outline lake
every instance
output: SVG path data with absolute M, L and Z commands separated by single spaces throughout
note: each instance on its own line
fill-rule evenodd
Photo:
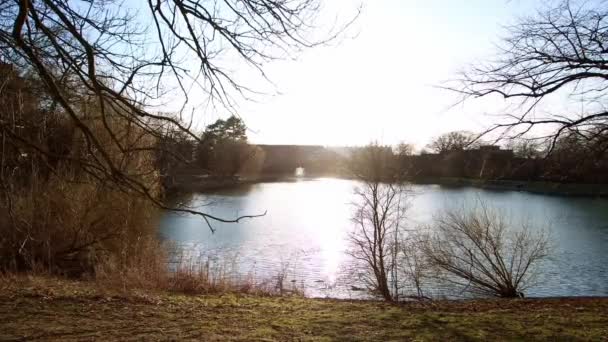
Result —
M 256 184 L 218 191 L 208 194 L 192 194 L 178 199 L 183 203 L 223 218 L 267 212 L 263 217 L 245 220 L 237 224 L 212 223 L 217 232 L 212 233 L 201 217 L 165 212 L 160 224 L 160 233 L 164 239 L 172 241 L 189 256 L 220 264 L 241 276 L 248 276 L 254 279 L 270 279 L 280 272 L 286 273 L 286 282 L 302 288 L 308 297 L 360 298 L 363 294 L 352 287 L 357 276 L 348 271 L 351 261 L 345 252 L 348 246 L 347 235 L 352 226 L 351 219 L 356 181 L 326 178 Z M 578 197 L 553 196 L 514 191 L 495 191 L 469 187 L 446 187 L 438 185 L 413 185 L 407 225 L 415 227 L 430 223 L 434 216 L 446 209 L 482 201 L 516 220 L 525 219 L 547 229 L 553 242 L 552 258 L 543 263 L 537 284 L 526 292 L 527 297 L 579 296 L 608 296 L 608 200 Z

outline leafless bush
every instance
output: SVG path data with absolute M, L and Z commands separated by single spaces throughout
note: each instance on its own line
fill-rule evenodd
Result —
M 298 286 L 297 281 L 297 271 L 298 259 L 301 252 L 290 253 L 287 258 L 282 257 L 280 263 L 279 268 L 274 278 L 276 282 L 274 290 L 280 294 L 298 294 L 302 295 L 304 291 L 304 285 Z M 291 285 L 284 283 L 289 280 Z M 291 277 L 291 280 L 288 279 Z
M 473 210 L 449 211 L 435 221 L 431 228 L 433 232 L 423 245 L 425 255 L 430 263 L 437 269 L 440 279 L 460 287 L 465 291 L 477 295 L 501 297 L 520 297 L 532 283 L 539 263 L 549 255 L 549 240 L 546 234 L 540 231 L 534 233 L 528 223 L 522 223 L 518 231 L 501 215 L 482 205 Z
M 50 149 L 66 149 L 70 160 L 78 160 L 79 167 L 69 161 L 44 158 L 32 153 L 31 148 L 13 144 L 7 138 L 0 141 L 2 152 L 0 174 L 0 268 L 16 271 L 40 271 L 65 274 L 71 276 L 93 275 L 103 266 L 105 275 L 110 268 L 124 273 L 135 274 L 135 269 L 161 263 L 152 261 L 163 257 L 156 238 L 155 223 L 159 210 L 145 199 L 128 190 L 95 176 L 95 171 L 87 172 L 81 168 L 83 164 L 95 169 L 92 163 L 96 156 L 88 150 L 82 141 L 87 139 L 82 135 L 77 133 L 62 136 L 63 140 L 59 142 L 52 133 L 64 127 L 60 119 L 57 123 L 48 123 L 36 132 L 40 141 L 56 141 Z M 91 130 L 95 131 L 99 143 L 107 147 L 108 156 L 119 169 L 146 186 L 155 196 L 160 194 L 159 176 L 155 166 L 154 154 L 143 146 L 153 143 L 154 139 L 138 127 L 125 120 L 117 113 L 107 117 L 105 122 L 98 117 L 94 103 L 88 106 L 83 102 L 82 120 L 86 121 Z M 15 111 L 13 124 L 25 124 L 33 121 L 23 117 L 32 113 Z M 119 140 L 123 151 L 112 145 L 113 138 Z M 111 126 L 116 136 L 112 138 L 104 126 Z
M 425 291 L 428 280 L 434 277 L 431 265 L 426 257 L 422 247 L 424 242 L 421 232 L 411 232 L 406 236 L 401 238 L 398 246 L 397 271 L 400 275 L 399 280 L 401 283 L 402 292 L 401 297 L 405 298 L 422 299 L 431 299 Z
M 19 193 L 11 193 L 12 203 L 10 210 L 5 207 L 1 208 L 4 215 L 0 218 L 0 231 L 3 237 L 0 241 L 0 252 L 2 256 L 2 266 L 15 270 L 32 269 L 42 266 L 52 273 L 58 272 L 73 275 L 94 272 L 94 267 L 103 259 L 116 259 L 112 261 L 126 265 L 126 258 L 135 257 L 136 250 L 148 248 L 146 244 L 156 241 L 154 226 L 158 210 L 140 200 L 131 198 L 126 194 L 104 188 L 101 184 L 74 183 L 60 176 L 54 176 L 50 180 L 35 184 Z

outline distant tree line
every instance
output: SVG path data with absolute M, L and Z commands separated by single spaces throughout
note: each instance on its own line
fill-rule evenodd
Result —
M 411 179 L 433 180 L 439 178 L 461 178 L 493 180 L 544 181 L 568 183 L 608 183 L 608 152 L 597 150 L 596 145 L 574 134 L 560 137 L 556 143 L 548 142 L 543 143 L 524 139 L 510 140 L 506 146 L 491 145 L 478 138 L 479 134 L 462 131 L 453 131 L 436 137 L 420 152 L 416 154 L 414 145 L 403 143 L 393 146 L 381 146 L 393 160 L 390 172 L 407 173 Z M 308 175 L 318 175 L 348 177 L 352 176 L 348 170 L 350 157 L 366 147 L 351 147 L 345 148 L 317 146 L 282 145 L 253 145 L 248 142 L 245 125 L 240 118 L 233 116 L 225 120 L 219 119 L 205 129 L 198 141 L 178 132 L 166 135 L 165 143 L 190 162 L 184 164 L 175 162 L 172 158 L 159 158 L 169 163 L 173 162 L 175 167 L 169 173 L 166 164 L 162 169 L 165 175 L 192 174 L 223 178 L 278 176 L 292 176 L 297 167 L 303 167 Z
M 171 188 L 176 178 L 190 178 L 195 181 L 201 177 L 214 178 L 230 178 L 259 175 L 265 158 L 264 150 L 248 143 L 247 129 L 242 119 L 236 116 L 231 116 L 226 119 L 219 119 L 207 127 L 197 140 L 177 131 L 165 135 L 161 143 L 165 148 L 158 151 L 159 166 L 166 187 Z M 164 157 L 169 154 L 178 154 L 183 162 L 176 162 L 174 158 Z
M 590 142 L 576 134 L 565 135 L 554 141 L 537 142 L 524 139 L 511 139 L 504 149 L 496 145 L 490 145 L 478 139 L 478 135 L 466 132 L 450 132 L 433 140 L 427 147 L 432 153 L 425 151 L 418 155 L 408 154 L 399 154 L 402 168 L 409 170 L 413 177 L 457 177 L 494 180 L 498 179 L 528 181 L 574 182 L 585 183 L 608 183 L 608 151 L 598 150 L 595 142 Z

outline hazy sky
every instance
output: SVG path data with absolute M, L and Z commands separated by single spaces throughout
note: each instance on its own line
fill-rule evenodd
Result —
M 448 0 L 326 0 L 325 13 L 339 13 L 346 17 L 354 11 L 359 3 L 364 4 L 361 16 L 349 32 L 350 36 L 337 44 L 305 51 L 296 61 L 281 61 L 268 64 L 265 69 L 281 95 L 262 97 L 257 103 L 241 102 L 237 110 L 250 129 L 249 136 L 253 143 L 287 144 L 360 145 L 375 140 L 389 144 L 405 141 L 424 146 L 430 138 L 447 131 L 465 129 L 474 131 L 486 127 L 491 120 L 485 113 L 498 111 L 502 104 L 498 100 L 470 102 L 450 108 L 458 100 L 456 95 L 435 87 L 455 76 L 457 72 L 471 63 L 492 58 L 500 36 L 504 33 L 503 26 L 513 22 L 518 15 L 531 13 L 539 1 L 481 0 L 454 1 Z M 196 118 L 200 126 L 214 121 L 217 117 L 210 112 Z

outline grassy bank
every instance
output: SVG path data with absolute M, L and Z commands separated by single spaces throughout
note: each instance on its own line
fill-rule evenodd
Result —
M 307 299 L 299 297 L 268 297 L 235 295 L 189 296 L 167 293 L 139 293 L 135 291 L 115 291 L 97 287 L 93 283 L 73 282 L 43 278 L 20 278 L 0 283 L 0 341 L 37 339 L 44 340 L 89 340 L 93 339 L 116 340 L 296 340 L 300 341 L 407 340 L 600 340 L 608 338 L 608 299 L 532 299 L 505 301 L 501 300 L 419 303 L 392 305 L 379 302 L 372 302 Z

